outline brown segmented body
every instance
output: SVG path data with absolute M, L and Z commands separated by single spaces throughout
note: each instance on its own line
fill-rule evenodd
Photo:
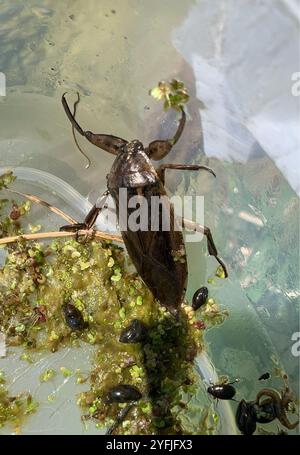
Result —
M 122 219 L 122 212 L 119 206 L 119 188 L 127 188 L 127 208 L 131 196 L 144 196 L 148 204 L 148 231 L 139 230 L 135 232 L 129 229 L 121 231 L 123 239 L 129 255 L 136 268 L 138 273 L 157 299 L 175 315 L 185 293 L 188 273 L 186 261 L 177 261 L 174 252 L 179 251 L 183 259 L 185 258 L 185 247 L 182 232 L 174 229 L 177 222 L 174 218 L 174 209 L 168 198 L 163 199 L 162 211 L 170 220 L 170 231 L 164 231 L 160 222 L 158 231 L 151 231 L 151 196 L 167 196 L 165 189 L 160 180 L 155 169 L 139 141 L 134 141 L 127 146 L 123 154 L 119 154 L 115 160 L 108 178 L 108 189 L 115 202 L 118 220 L 121 226 L 128 226 L 127 219 Z M 128 217 L 135 210 L 128 208 Z

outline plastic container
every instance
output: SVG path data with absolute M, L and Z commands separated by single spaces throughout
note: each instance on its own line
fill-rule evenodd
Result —
M 84 343 L 80 349 L 69 348 L 61 349 L 55 353 L 41 353 L 35 363 L 31 365 L 20 359 L 21 348 L 9 348 L 7 357 L 0 359 L 0 368 L 6 371 L 11 393 L 18 393 L 24 390 L 29 390 L 33 397 L 39 401 L 40 407 L 37 413 L 30 416 L 22 427 L 22 434 L 97 434 L 104 432 L 95 428 L 95 424 L 91 422 L 83 424 L 80 418 L 80 409 L 76 404 L 76 395 L 87 388 L 87 385 L 77 386 L 73 377 L 66 378 L 58 374 L 51 381 L 41 384 L 39 380 L 40 373 L 51 368 L 57 371 L 63 366 L 73 371 L 78 368 L 83 372 L 88 372 L 94 348 Z M 21 167 L 16 167 L 12 169 L 17 178 L 13 187 L 21 191 L 36 195 L 47 201 L 51 198 L 51 203 L 81 221 L 92 206 L 88 200 L 63 180 L 46 172 L 31 168 Z M 203 387 L 204 397 L 207 385 L 211 382 L 217 382 L 218 377 L 215 369 L 207 354 L 203 352 L 197 359 L 195 367 L 200 376 L 204 380 Z M 232 410 L 228 403 L 221 401 L 218 405 L 218 413 L 220 417 L 220 425 L 219 432 L 223 434 L 234 434 L 236 430 Z M 30 216 L 30 222 L 42 224 L 43 229 L 53 230 L 55 225 L 65 223 L 46 208 L 38 206 L 39 209 L 36 213 L 33 209 L 32 214 L 38 216 L 37 220 Z M 117 232 L 116 226 L 106 224 L 100 213 L 96 224 L 97 228 L 104 231 Z M 0 430 L 0 434 L 7 434 L 9 425 Z M 0 175 L 8 169 L 0 167 Z M 209 402 L 210 398 L 205 397 L 205 402 Z

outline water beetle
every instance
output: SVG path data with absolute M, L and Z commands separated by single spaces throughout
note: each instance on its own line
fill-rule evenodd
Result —
M 257 404 L 254 406 L 256 417 L 256 422 L 261 423 L 267 423 L 271 422 L 276 419 L 277 415 L 276 410 L 276 406 L 272 399 L 265 399 L 261 404 Z
M 266 424 L 271 422 L 277 418 L 276 409 L 272 400 L 268 399 L 264 400 L 261 404 L 258 404 L 257 401 L 247 402 L 243 399 L 239 404 L 236 411 L 236 423 L 238 427 L 242 434 L 247 435 L 251 435 L 255 432 L 256 428 L 256 423 Z
M 236 411 L 236 422 L 239 429 L 244 435 L 250 435 L 254 433 L 256 428 L 256 423 L 265 424 L 272 422 L 277 418 L 283 426 L 289 429 L 295 429 L 299 422 L 290 422 L 287 416 L 286 412 L 288 409 L 288 405 L 292 400 L 292 395 L 293 393 L 289 387 L 286 387 L 284 391 L 281 393 L 274 389 L 263 389 L 257 393 L 256 401 L 248 402 L 241 400 Z M 260 399 L 265 396 L 263 400 Z
M 194 293 L 192 301 L 192 307 L 195 311 L 205 304 L 207 300 L 208 296 L 208 291 L 207 287 L 201 287 Z
M 235 388 L 230 384 L 222 384 L 220 385 L 214 385 L 210 386 L 207 388 L 207 392 L 213 396 L 214 398 L 226 400 L 230 400 L 235 396 L 236 392 Z
M 232 400 L 236 393 L 236 391 L 232 384 L 239 381 L 238 380 L 238 379 L 231 383 L 212 384 L 207 388 L 207 392 L 217 399 L 228 400 Z
M 237 426 L 241 433 L 245 435 L 251 435 L 255 432 L 256 428 L 256 418 L 253 406 L 256 402 L 251 402 L 249 403 L 242 399 L 239 404 L 236 411 L 236 418 L 235 416 Z
M 146 338 L 147 332 L 147 328 L 142 322 L 137 319 L 134 319 L 122 332 L 120 336 L 119 341 L 122 343 L 138 343 L 142 341 Z
M 114 387 L 109 390 L 107 394 L 107 401 L 110 402 L 124 403 L 133 401 L 137 401 L 141 399 L 142 395 L 139 390 L 135 387 L 130 385 L 125 384 L 121 384 L 119 385 Z
M 67 303 L 63 305 L 62 304 L 62 308 L 66 323 L 72 330 L 81 331 L 88 327 L 88 323 L 84 321 L 83 317 L 81 313 L 73 304 Z

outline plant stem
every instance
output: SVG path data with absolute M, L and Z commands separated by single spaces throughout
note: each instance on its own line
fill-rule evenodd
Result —
M 6 245 L 4 244 L 14 243 L 20 240 L 38 240 L 48 238 L 75 237 L 77 235 L 85 235 L 92 234 L 96 238 L 107 240 L 115 241 L 124 243 L 120 235 L 109 234 L 101 231 L 80 230 L 75 232 L 59 231 L 47 232 L 32 234 L 25 234 L 21 235 L 2 238 L 0 240 L 0 245 Z
M 50 210 L 63 218 L 71 224 L 75 224 L 76 222 L 77 221 L 58 208 L 52 205 L 46 201 L 42 199 L 37 196 L 30 194 L 23 193 L 16 190 L 11 190 L 13 189 L 6 188 L 6 191 L 16 194 L 28 199 L 33 202 L 44 206 L 50 209 Z

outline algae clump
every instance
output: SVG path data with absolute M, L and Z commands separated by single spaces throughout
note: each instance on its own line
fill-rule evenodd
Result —
M 197 323 L 196 315 L 191 307 L 182 302 L 177 320 L 156 300 L 137 274 L 131 271 L 130 262 L 123 248 L 108 241 L 89 240 L 82 243 L 74 239 L 43 242 L 26 241 L 21 238 L 18 242 L 7 245 L 5 263 L 0 270 L 0 331 L 5 337 L 7 346 L 23 346 L 26 359 L 36 351 L 54 352 L 63 347 L 78 347 L 87 343 L 94 346 L 94 360 L 92 369 L 85 380 L 87 390 L 73 397 L 82 408 L 83 418 L 94 420 L 99 428 L 113 425 L 114 434 L 176 434 L 211 433 L 214 416 L 210 407 L 197 402 L 199 413 L 204 418 L 195 426 L 188 417 L 191 405 L 195 407 L 194 397 L 202 382 L 194 370 L 194 360 L 203 347 L 203 327 Z M 21 222 L 30 209 L 22 211 L 17 220 L 10 217 L 13 205 L 15 212 L 22 205 L 13 201 L 3 200 L 0 207 L 2 237 L 25 232 Z M 130 404 L 109 402 L 107 398 L 109 390 L 121 384 L 127 384 L 138 389 L 142 396 L 140 400 Z M 134 321 L 138 319 L 146 328 L 146 336 L 142 343 L 123 343 L 119 341 L 122 332 Z M 2 393 L 0 421 L 1 425 L 12 420 L 9 401 L 6 389 Z M 25 401 L 16 397 L 18 422 L 28 413 L 29 393 Z M 39 380 L 49 380 L 49 372 Z

